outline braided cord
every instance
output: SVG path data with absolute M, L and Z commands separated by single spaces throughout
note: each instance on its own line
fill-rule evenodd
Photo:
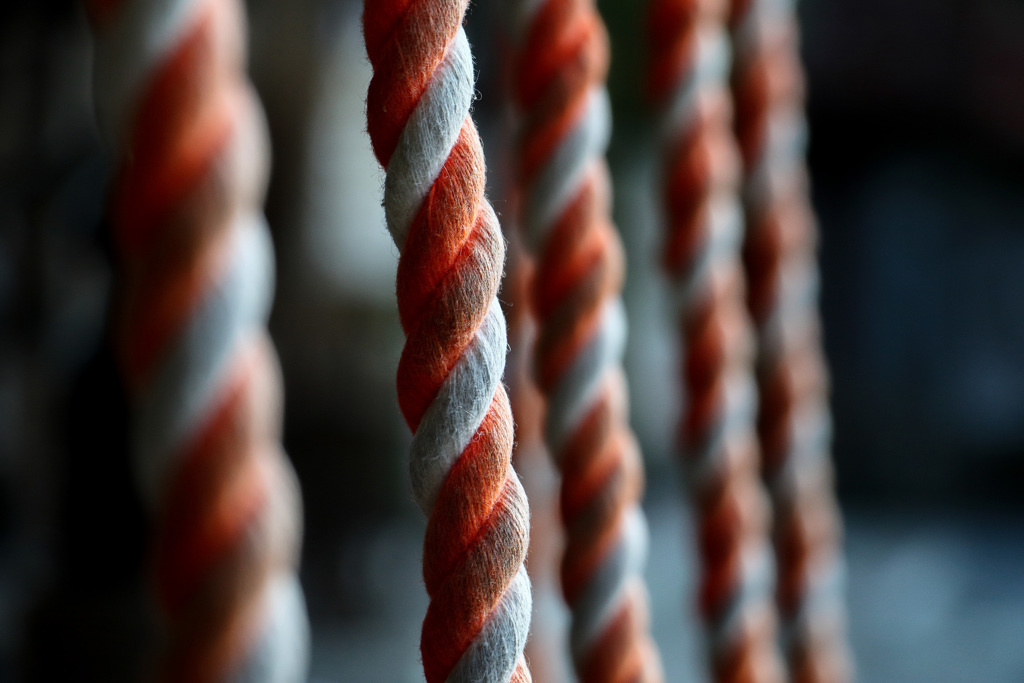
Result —
M 663 262 L 673 282 L 682 321 L 687 404 L 683 428 L 684 459 L 696 508 L 702 578 L 701 605 L 709 640 L 713 676 L 715 681 L 781 681 L 782 669 L 776 646 L 775 617 L 771 594 L 773 578 L 767 498 L 759 479 L 759 456 L 755 435 L 756 391 L 753 380 L 753 331 L 745 306 L 745 286 L 741 257 L 743 222 L 738 200 L 739 160 L 731 129 L 732 111 L 727 82 L 730 57 L 725 25 L 725 6 L 715 0 L 653 0 L 648 18 L 652 57 L 649 87 L 663 109 L 664 165 L 664 198 L 668 231 Z
M 749 304 L 758 330 L 759 434 L 763 450 L 764 474 L 770 489 L 775 512 L 774 532 L 779 581 L 777 598 L 791 678 L 798 683 L 841 683 L 853 677 L 845 635 L 841 517 L 833 492 L 833 471 L 829 453 L 831 422 L 827 400 L 828 380 L 817 310 L 818 280 L 816 227 L 810 203 L 804 158 L 806 130 L 803 108 L 803 77 L 798 54 L 798 30 L 792 0 L 735 0 L 732 9 L 733 37 L 737 56 L 732 80 L 738 111 L 736 126 L 745 164 L 744 197 L 749 230 L 744 252 L 750 285 Z
M 273 293 L 273 249 L 261 209 L 268 167 L 267 136 L 260 106 L 245 74 L 245 20 L 238 0 L 115 0 L 90 4 L 96 38 L 95 93 L 101 129 L 119 150 L 120 166 L 110 206 L 121 259 L 122 295 L 119 322 L 121 362 L 135 403 L 135 468 L 140 488 L 156 517 L 155 581 L 169 634 L 160 680 L 199 683 L 219 681 L 297 682 L 305 678 L 309 628 L 295 571 L 302 525 L 298 484 L 280 445 L 281 381 L 275 352 L 265 327 Z
M 428 683 L 531 681 L 523 655 L 531 614 L 530 584 L 523 565 L 529 541 L 529 512 L 525 494 L 510 462 L 514 431 L 508 398 L 501 382 L 507 346 L 505 321 L 497 297 L 504 261 L 504 244 L 496 216 L 484 196 L 485 168 L 480 140 L 469 113 L 473 94 L 473 67 L 469 44 L 461 25 L 469 0 L 366 0 L 363 18 L 365 41 L 374 73 L 368 92 L 368 129 L 375 154 L 386 171 L 384 205 L 388 228 L 400 252 L 397 281 L 398 310 L 407 339 L 398 369 L 398 401 L 414 436 L 409 460 L 415 498 L 428 518 L 423 564 L 430 605 L 422 628 L 421 653 Z
M 610 130 L 609 100 L 604 84 L 609 56 L 605 28 L 592 0 L 521 0 L 510 4 L 517 41 L 513 94 L 522 118 L 519 141 L 520 220 L 526 246 L 537 257 L 531 295 L 538 326 L 535 361 L 537 384 L 546 398 L 545 440 L 562 476 L 560 506 L 567 539 L 561 567 L 562 592 L 571 611 L 570 648 L 580 681 L 661 681 L 661 660 L 649 633 L 648 598 L 643 576 L 649 534 L 640 503 L 643 486 L 643 467 L 639 449 L 628 423 L 627 394 L 621 363 L 627 326 L 621 299 L 624 265 L 622 246 L 610 218 L 610 188 L 605 156 Z

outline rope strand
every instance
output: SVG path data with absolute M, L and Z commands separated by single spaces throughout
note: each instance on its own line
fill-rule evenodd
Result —
M 484 196 L 485 167 L 480 141 L 469 113 L 474 91 L 471 50 L 461 25 L 469 0 L 366 0 L 363 21 L 367 50 L 374 71 L 367 102 L 368 129 L 375 154 L 386 171 L 384 205 L 388 228 L 400 252 L 397 282 L 398 309 L 407 340 L 398 369 L 398 401 L 414 436 L 409 460 L 415 498 L 428 518 L 424 555 L 424 579 L 431 602 L 422 628 L 421 653 L 428 683 L 531 681 L 523 654 L 531 613 L 530 585 L 523 565 L 529 541 L 529 512 L 525 494 L 510 463 L 514 427 L 502 379 L 507 345 L 505 321 L 497 297 L 504 259 L 504 244 L 496 216 Z
M 806 171 L 803 162 L 807 126 L 803 114 L 803 78 L 797 49 L 798 31 L 791 0 L 735 0 L 732 10 L 733 35 L 737 58 L 732 80 L 737 104 L 737 130 L 745 165 L 744 198 L 749 227 L 745 256 L 750 283 L 749 304 L 759 332 L 758 378 L 761 408 L 757 424 L 764 455 L 764 475 L 770 487 L 775 513 L 774 535 L 779 575 L 778 599 L 791 678 L 796 683 L 841 683 L 852 678 L 850 658 L 846 642 L 840 514 L 833 492 L 833 472 L 829 454 L 831 424 L 827 401 L 828 380 L 817 310 L 818 273 L 816 259 L 817 232 L 808 195 Z
M 281 447 L 281 377 L 266 327 L 273 291 L 273 249 L 261 209 L 268 167 L 267 136 L 260 106 L 245 74 L 245 22 L 238 0 L 97 0 L 89 5 L 96 34 L 95 94 L 101 129 L 119 150 L 120 167 L 110 206 L 120 254 L 123 287 L 119 321 L 121 362 L 135 402 L 135 468 L 141 491 L 156 516 L 155 583 L 169 634 L 160 680 L 193 683 L 235 680 L 288 683 L 304 680 L 308 650 L 308 622 L 296 574 L 301 518 L 298 484 Z
M 628 423 L 627 394 L 621 363 L 627 326 L 620 295 L 624 273 L 622 246 L 610 218 L 610 187 L 604 156 L 610 132 L 610 110 L 604 83 L 609 59 L 606 31 L 592 0 L 522 0 L 511 5 L 517 48 L 513 92 L 523 118 L 519 141 L 520 222 L 527 248 L 537 256 L 532 288 L 532 309 L 539 320 L 535 360 L 538 386 L 548 401 L 544 437 L 562 475 L 561 510 L 567 538 L 561 569 L 562 592 L 571 611 L 570 651 L 580 681 L 662 681 L 660 658 L 649 634 L 648 600 L 643 575 L 647 552 L 647 525 L 639 504 L 643 487 L 643 467 L 639 449 Z
M 771 593 L 774 578 L 769 540 L 769 508 L 758 474 L 759 456 L 755 435 L 756 390 L 753 385 L 753 332 L 745 306 L 745 286 L 740 250 L 743 226 L 738 198 L 739 160 L 731 129 L 732 109 L 726 82 L 730 58 L 726 32 L 724 3 L 716 0 L 654 0 L 649 9 L 649 36 L 652 52 L 649 88 L 663 110 L 662 135 L 664 139 L 664 198 L 668 230 L 663 263 L 672 279 L 682 323 L 687 406 L 682 428 L 684 459 L 696 510 L 701 568 L 701 607 L 708 635 L 714 681 L 781 682 L 782 678 Z

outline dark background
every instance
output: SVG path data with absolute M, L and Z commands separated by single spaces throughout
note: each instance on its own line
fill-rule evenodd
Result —
M 838 484 L 846 516 L 851 630 L 862 681 L 1024 681 L 1024 210 L 1024 3 L 1019 0 L 806 0 L 801 4 L 811 137 L 810 166 L 822 237 L 823 311 L 832 375 Z M 143 578 L 148 522 L 132 487 L 126 439 L 128 408 L 105 332 L 117 281 L 102 208 L 111 170 L 91 113 L 91 43 L 81 11 L 72 1 L 23 1 L 0 4 L 0 680 L 139 680 L 155 632 Z M 318 681 L 419 681 L 418 629 L 426 601 L 418 571 L 423 521 L 411 501 L 404 464 L 408 435 L 394 401 L 394 374 L 402 339 L 394 308 L 394 250 L 384 229 L 379 207 L 380 175 L 367 144 L 362 100 L 369 75 L 358 26 L 359 2 L 256 0 L 250 3 L 252 75 L 267 108 L 276 163 L 267 208 L 278 249 L 278 295 L 272 326 L 286 375 L 286 446 L 303 482 L 306 521 L 303 578 L 315 631 L 313 678 Z M 616 217 L 629 251 L 630 373 L 634 421 L 649 463 L 648 511 L 655 539 L 649 576 L 655 606 L 654 623 L 670 680 L 700 680 L 700 645 L 689 616 L 692 579 L 688 522 L 673 460 L 672 435 L 678 407 L 674 328 L 655 263 L 660 233 L 652 188 L 652 116 L 639 90 L 645 57 L 639 2 L 608 0 L 600 3 L 613 37 L 611 84 L 617 127 L 610 156 L 616 183 Z M 497 2 L 472 7 L 468 27 L 480 77 L 475 115 L 486 138 L 493 202 L 501 214 L 506 162 Z

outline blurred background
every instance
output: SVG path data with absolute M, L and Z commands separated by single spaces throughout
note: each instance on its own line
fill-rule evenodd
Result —
M 839 494 L 845 513 L 851 631 L 860 681 L 1024 681 L 1024 152 L 1024 3 L 1019 0 L 802 0 L 803 50 L 809 80 L 810 166 L 822 234 L 823 313 L 832 373 Z M 129 410 L 106 334 L 117 283 L 103 210 L 111 168 L 95 126 L 90 93 L 92 50 L 84 15 L 70 0 L 9 0 L 0 8 L 0 680 L 136 681 L 152 646 L 153 628 L 144 575 L 148 522 L 131 484 L 126 438 Z M 314 630 L 312 681 L 419 681 L 419 627 L 427 602 L 419 572 L 424 521 L 412 501 L 406 471 L 408 432 L 397 408 L 393 379 L 403 341 L 394 305 L 395 249 L 386 233 L 379 204 L 382 178 L 366 138 L 363 102 L 371 71 L 363 53 L 358 0 L 251 0 L 251 71 L 270 121 L 275 165 L 267 208 L 278 251 L 277 299 L 272 324 L 286 379 L 286 446 L 303 484 L 306 526 L 302 574 Z M 612 83 L 616 128 L 611 155 L 618 223 L 629 250 L 630 375 L 634 422 L 648 461 L 647 509 L 654 536 L 649 572 L 656 634 L 671 681 L 702 681 L 701 643 L 692 623 L 691 529 L 672 452 L 678 410 L 676 336 L 655 260 L 661 234 L 652 193 L 652 116 L 639 90 L 645 57 L 639 2 L 604 0 L 600 4 L 613 37 Z M 471 7 L 468 28 L 480 72 L 475 116 L 485 137 L 494 205 L 502 213 L 507 160 L 497 2 Z M 523 452 L 519 469 L 541 508 L 552 487 L 543 457 Z M 565 618 L 538 587 L 550 624 Z

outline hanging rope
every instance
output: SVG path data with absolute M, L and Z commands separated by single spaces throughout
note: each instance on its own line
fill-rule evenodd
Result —
M 642 575 L 647 553 L 647 526 L 639 504 L 643 486 L 643 468 L 638 446 L 628 424 L 626 385 L 621 365 L 627 326 L 620 296 L 624 272 L 622 247 L 610 218 L 610 187 L 604 155 L 610 131 L 609 101 L 604 85 L 608 59 L 607 35 L 592 0 L 523 0 L 515 4 L 519 37 L 513 91 L 524 120 L 519 139 L 520 155 L 521 222 L 527 247 L 538 256 L 531 295 L 539 329 L 535 358 L 537 382 L 548 403 L 544 437 L 562 475 L 561 511 L 567 537 L 561 570 L 562 591 L 572 613 L 570 648 L 580 681 L 661 681 L 660 659 L 648 632 L 647 594 Z
M 806 129 L 803 111 L 803 82 L 797 47 L 798 29 L 791 0 L 734 0 L 732 21 L 736 55 L 733 83 L 737 107 L 737 129 L 745 166 L 744 197 L 749 229 L 745 252 L 750 287 L 749 306 L 757 325 L 759 343 L 758 370 L 760 409 L 758 429 L 763 450 L 764 475 L 769 484 L 775 511 L 775 542 L 779 576 L 778 603 L 784 627 L 784 641 L 793 681 L 840 683 L 851 678 L 842 593 L 841 518 L 833 493 L 833 471 L 829 457 L 830 419 L 827 400 L 828 380 L 821 344 L 817 305 L 816 227 L 809 202 L 804 156 Z
M 553 683 L 566 680 L 571 674 L 566 653 L 566 616 L 558 576 L 558 563 L 564 542 L 558 507 L 559 479 L 543 443 L 544 400 L 535 384 L 532 371 L 533 348 L 536 337 L 536 325 L 529 308 L 529 286 L 532 281 L 533 264 L 523 249 L 516 227 L 508 222 L 502 224 L 507 246 L 506 272 L 500 296 L 508 325 L 509 352 L 506 367 L 505 380 L 515 421 L 515 440 L 512 461 L 528 496 L 531 515 L 530 543 L 526 563 L 532 589 L 533 604 L 530 633 L 525 651 L 533 678 L 537 683 Z
M 771 592 L 774 578 L 768 535 L 770 522 L 766 496 L 759 479 L 759 457 L 754 431 L 756 392 L 753 381 L 753 334 L 745 304 L 745 287 L 741 256 L 743 221 L 737 195 L 740 164 L 731 129 L 732 111 L 727 82 L 730 55 L 725 25 L 726 4 L 717 0 L 653 0 L 649 10 L 649 37 L 652 53 L 649 88 L 663 110 L 664 166 L 664 197 L 668 230 L 663 263 L 673 281 L 682 319 L 687 407 L 683 427 L 684 459 L 696 508 L 701 568 L 701 606 L 709 639 L 713 677 L 717 681 L 781 681 L 782 671 L 775 640 L 776 626 Z
M 258 102 L 245 74 L 245 26 L 241 3 L 235 0 L 98 0 L 90 5 L 96 33 L 95 96 L 102 129 L 121 153 L 111 210 L 121 262 L 122 294 L 119 323 L 122 366 L 134 397 L 136 470 L 141 490 L 156 515 L 155 581 L 170 637 L 160 680 L 193 683 L 234 680 L 289 683 L 304 680 L 309 634 L 301 591 L 295 574 L 301 526 L 298 484 L 280 446 L 281 383 L 275 352 L 265 329 L 273 290 L 273 250 L 260 208 L 268 170 L 266 130 Z
M 529 513 L 525 494 L 510 463 L 513 424 L 507 396 L 501 382 L 507 345 L 505 321 L 496 297 L 502 273 L 505 248 L 496 216 L 484 196 L 484 157 L 470 114 L 474 77 L 470 48 L 461 25 L 469 0 L 366 0 L 363 21 L 368 54 L 374 70 L 367 102 L 368 130 L 377 158 L 386 169 L 384 204 L 388 228 L 400 252 L 397 281 L 398 310 L 407 338 L 397 374 L 400 408 L 414 433 L 410 465 L 415 498 L 429 518 L 424 551 L 424 578 L 431 601 L 422 629 L 421 652 L 427 680 L 471 683 L 531 680 L 523 655 L 531 614 L 530 584 L 523 566 L 529 539 Z

